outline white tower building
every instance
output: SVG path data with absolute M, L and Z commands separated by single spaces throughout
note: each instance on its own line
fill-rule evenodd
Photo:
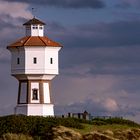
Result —
M 17 104 L 16 108 L 15 113 L 18 114 L 41 116 L 54 116 L 54 106 L 51 101 L 51 97 L 50 86 L 51 81 L 55 76 L 59 74 L 58 63 L 58 55 L 59 51 L 62 47 L 60 44 L 49 39 L 48 37 L 44 36 L 44 27 L 45 23 L 35 18 L 34 18 L 23 24 L 25 26 L 26 36 L 11 44 L 6 48 L 11 51 L 11 75 L 15 77 L 19 82 L 18 95 Z

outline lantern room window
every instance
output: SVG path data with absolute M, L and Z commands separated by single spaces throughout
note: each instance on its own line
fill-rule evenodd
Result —
M 32 100 L 38 100 L 38 89 L 33 89 L 32 92 Z
M 33 28 L 34 29 L 38 29 L 38 26 L 37 25 L 33 25 L 32 29 Z

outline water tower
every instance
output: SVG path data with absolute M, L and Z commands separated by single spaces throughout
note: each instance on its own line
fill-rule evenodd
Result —
M 16 114 L 23 114 L 29 116 L 29 115 L 38 116 L 54 116 L 54 106 L 51 101 L 51 89 L 50 85 L 52 80 L 55 76 L 59 74 L 59 61 L 58 63 L 59 55 L 59 51 L 62 47 L 60 44 L 50 39 L 46 36 L 44 36 L 44 29 L 45 23 L 35 18 L 32 19 L 23 24 L 25 27 L 25 36 L 13 43 L 6 47 L 11 53 L 11 75 L 15 77 L 19 82 L 18 94 L 16 110 L 15 111 Z

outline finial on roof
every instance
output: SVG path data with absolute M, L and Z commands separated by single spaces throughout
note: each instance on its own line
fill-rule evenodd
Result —
M 35 8 L 32 8 L 33 19 L 34 17 L 35 19 Z

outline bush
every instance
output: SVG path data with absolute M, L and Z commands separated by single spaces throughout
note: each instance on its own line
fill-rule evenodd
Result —
M 110 124 L 114 124 L 127 125 L 133 127 L 140 127 L 140 125 L 136 123 L 133 121 L 128 120 L 120 118 L 114 118 L 104 119 L 100 118 L 96 118 L 94 119 L 93 120 L 93 124 L 102 125 Z
M 1 138 L 5 136 L 5 138 L 9 136 L 16 137 L 14 138 L 21 136 L 21 133 L 25 135 L 23 136 L 32 136 L 34 140 L 51 140 L 53 136 L 52 135 L 52 127 L 58 126 L 61 125 L 66 127 L 70 127 L 80 129 L 84 128 L 83 127 L 82 123 L 84 123 L 96 125 L 116 124 L 124 124 L 129 126 L 140 127 L 140 125 L 135 123 L 135 122 L 128 120 L 120 119 L 120 118 L 102 119 L 96 118 L 91 121 L 84 120 L 82 119 L 70 118 L 66 118 L 48 117 L 30 116 L 16 115 L 12 115 L 10 116 L 0 117 L 0 136 Z M 18 135 L 15 135 L 16 134 Z
M 0 117 L 0 137 L 4 136 L 3 135 L 3 134 L 8 133 L 21 134 L 21 133 L 26 135 L 30 135 L 34 137 L 34 139 L 39 140 L 43 139 L 41 140 L 48 138 L 46 139 L 51 140 L 52 136 L 52 127 L 59 126 L 57 125 L 62 125 L 68 127 L 78 128 L 83 128 L 83 126 L 78 121 L 73 118 L 64 118 L 48 117 L 30 116 L 16 115 L 12 115 L 10 116 Z

